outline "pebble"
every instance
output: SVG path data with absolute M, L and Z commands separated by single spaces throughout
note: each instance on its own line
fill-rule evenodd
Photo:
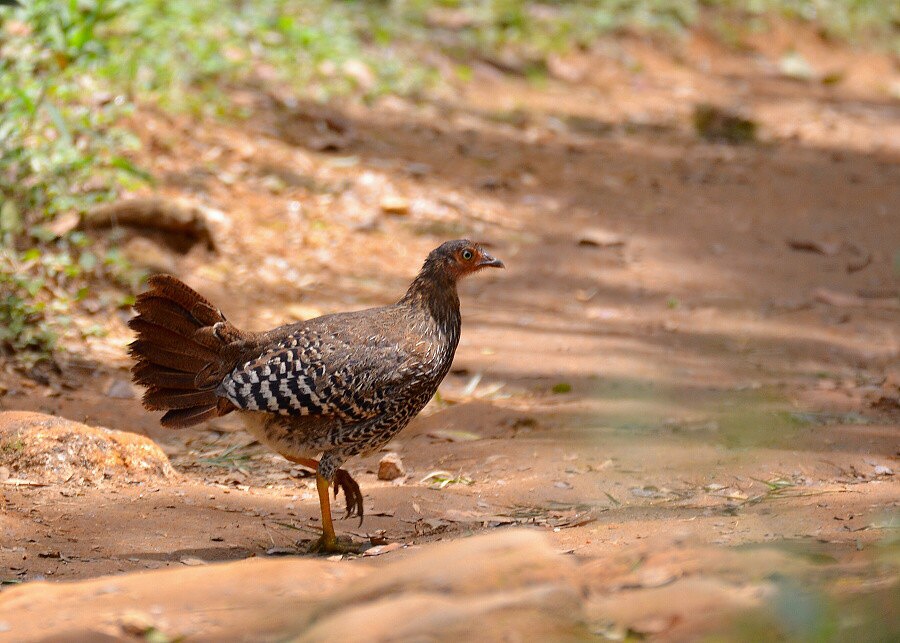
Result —
M 379 463 L 377 476 L 379 480 L 391 481 L 406 475 L 406 472 L 401 459 L 397 453 L 393 452 L 389 452 L 382 457 Z

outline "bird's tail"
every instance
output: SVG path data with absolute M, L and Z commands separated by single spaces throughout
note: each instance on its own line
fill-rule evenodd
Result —
M 190 426 L 231 411 L 235 408 L 228 400 L 218 397 L 216 390 L 223 377 L 233 366 L 233 351 L 227 348 L 246 336 L 228 322 L 217 308 L 181 281 L 171 275 L 155 275 L 149 279 L 149 289 L 138 296 L 134 305 L 137 315 L 127 323 L 138 335 L 129 347 L 130 354 L 136 361 L 131 372 L 135 383 L 147 387 L 142 399 L 145 409 L 166 411 L 161 420 L 163 426 L 178 428 Z

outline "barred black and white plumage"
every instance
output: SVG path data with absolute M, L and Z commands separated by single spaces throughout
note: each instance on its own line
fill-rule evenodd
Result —
M 186 427 L 234 411 L 241 413 L 251 434 L 290 460 L 315 465 L 319 476 L 345 490 L 350 508 L 363 515 L 360 488 L 340 467 L 347 458 L 379 449 L 421 411 L 448 372 L 459 341 L 461 320 L 456 285 L 459 278 L 488 266 L 502 267 L 502 263 L 468 240 L 448 241 L 430 253 L 420 272 L 400 301 L 390 306 L 324 316 L 257 334 L 236 329 L 216 307 L 174 277 L 161 275 L 150 278 L 148 291 L 138 297 L 135 307 L 138 314 L 129 324 L 138 335 L 129 348 L 136 361 L 133 371 L 135 382 L 148 387 L 143 398 L 146 409 L 166 411 L 161 421 L 165 426 Z

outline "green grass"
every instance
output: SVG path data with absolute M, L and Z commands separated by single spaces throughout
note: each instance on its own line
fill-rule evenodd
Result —
M 133 271 L 115 256 L 105 258 L 87 250 L 85 238 L 65 223 L 74 216 L 153 179 L 132 161 L 139 142 L 121 124 L 139 105 L 154 104 L 171 111 L 186 111 L 205 118 L 241 118 L 249 114 L 228 98 L 235 88 L 274 91 L 316 101 L 341 96 L 367 101 L 385 94 L 419 95 L 445 82 L 466 82 L 474 59 L 485 60 L 539 82 L 545 76 L 547 54 L 590 45 L 600 35 L 623 29 L 680 33 L 713 10 L 723 24 L 740 25 L 748 18 L 772 12 L 817 23 L 825 34 L 869 43 L 886 43 L 896 51 L 900 4 L 876 0 L 550 0 L 540 3 L 521 0 L 266 0 L 216 3 L 181 0 L 28 0 L 21 8 L 0 7 L 0 302 L 0 351 L 50 353 L 67 317 L 77 308 L 80 293 L 90 282 L 120 281 L 124 302 L 136 285 Z M 430 52 L 458 61 L 451 79 L 441 79 L 436 66 L 426 61 Z

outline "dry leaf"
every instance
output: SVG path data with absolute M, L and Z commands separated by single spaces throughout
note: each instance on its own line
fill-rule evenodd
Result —
M 578 239 L 578 245 L 585 246 L 602 247 L 616 247 L 625 245 L 625 239 L 621 235 L 600 229 L 590 229 L 582 232 Z
M 186 557 L 182 558 L 178 561 L 187 566 L 196 566 L 205 565 L 208 563 L 200 558 L 192 557 Z
M 380 206 L 381 210 L 386 214 L 401 215 L 405 215 L 409 213 L 410 209 L 410 203 L 406 198 L 397 196 L 387 196 L 381 199 Z
M 362 554 L 365 556 L 375 556 L 391 552 L 405 547 L 405 545 L 397 542 L 389 543 L 388 544 L 375 546 L 368 549 Z
M 471 432 L 460 430 L 441 429 L 439 430 L 430 431 L 427 435 L 430 437 L 438 439 L 446 440 L 450 442 L 457 442 L 474 441 L 482 439 L 482 436 Z
M 843 245 L 841 241 L 830 241 L 799 239 L 788 239 L 786 242 L 790 248 L 799 251 L 812 252 L 828 256 L 832 256 L 839 253 Z

